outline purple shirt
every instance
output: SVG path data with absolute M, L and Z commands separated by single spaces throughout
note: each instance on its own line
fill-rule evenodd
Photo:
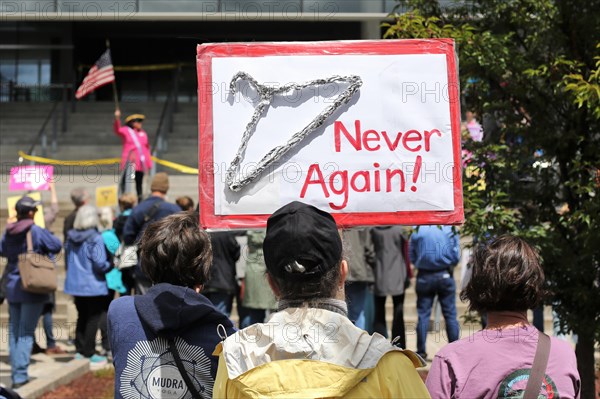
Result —
M 537 347 L 538 331 L 532 326 L 498 330 L 484 330 L 471 334 L 465 338 L 447 345 L 436 354 L 426 381 L 426 385 L 433 399 L 465 398 L 463 399 L 484 398 L 495 399 L 513 397 L 516 391 L 524 392 Z M 565 399 L 572 398 L 579 398 L 580 386 L 580 379 L 577 369 L 575 353 L 568 343 L 551 337 L 551 349 L 545 378 L 540 389 L 540 396 L 548 399 L 557 398 Z

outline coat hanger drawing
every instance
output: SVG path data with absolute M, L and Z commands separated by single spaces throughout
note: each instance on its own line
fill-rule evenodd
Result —
M 318 79 L 299 84 L 293 83 L 275 87 L 264 85 L 257 82 L 252 76 L 245 72 L 238 72 L 233 77 L 230 83 L 230 91 L 233 96 L 238 91 L 236 85 L 238 81 L 245 81 L 257 91 L 259 100 L 250 121 L 246 126 L 239 148 L 226 173 L 226 185 L 232 192 L 238 192 L 258 178 L 269 166 L 280 159 L 289 151 L 301 142 L 314 131 L 326 123 L 328 118 L 344 105 L 348 103 L 363 84 L 362 79 L 355 75 L 341 76 L 335 75 L 328 78 Z M 290 92 L 333 83 L 345 83 L 350 85 L 336 97 L 333 102 L 307 124 L 303 129 L 293 134 L 285 144 L 272 148 L 258 163 L 255 169 L 246 176 L 240 177 L 240 169 L 249 141 L 253 135 L 260 120 L 264 116 L 271 105 L 275 97 Z

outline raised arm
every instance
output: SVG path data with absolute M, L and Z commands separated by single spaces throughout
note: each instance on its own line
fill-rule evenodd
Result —
M 50 229 L 52 225 L 55 221 L 59 211 L 58 199 L 55 187 L 55 184 L 52 180 L 49 185 L 51 193 L 51 198 L 50 207 L 44 207 L 44 215 L 45 225 L 48 230 Z
M 120 117 L 121 117 L 121 113 L 119 109 L 116 109 L 114 115 L 115 116 L 113 128 L 114 129 L 114 133 L 119 136 L 122 136 L 123 134 L 120 130 L 121 126 Z

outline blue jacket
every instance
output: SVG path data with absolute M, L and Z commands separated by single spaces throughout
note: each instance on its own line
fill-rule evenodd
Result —
M 0 256 L 8 259 L 7 265 L 8 271 L 6 287 L 8 303 L 26 303 L 47 302 L 50 298 L 49 294 L 35 294 L 27 292 L 22 289 L 22 285 L 18 267 L 18 255 L 27 252 L 26 234 L 31 229 L 33 250 L 37 253 L 47 255 L 54 260 L 54 255 L 59 253 L 62 246 L 60 240 L 49 231 L 34 224 L 32 219 L 24 219 L 8 225 L 4 234 L 0 242 Z
M 168 338 L 174 338 L 176 347 L 192 381 L 203 397 L 211 397 L 219 359 L 212 354 L 216 346 L 221 340 L 217 332 L 218 325 L 224 326 L 222 332 L 229 336 L 235 332 L 231 321 L 223 314 L 219 312 L 207 298 L 191 289 L 164 283 L 153 285 L 145 295 L 125 296 L 112 301 L 108 313 L 108 333 L 114 360 L 115 372 L 115 398 L 144 397 L 183 397 L 187 389 L 169 349 Z M 171 390 L 169 395 L 159 395 L 166 389 Z
M 460 258 L 459 234 L 453 232 L 451 226 L 421 226 L 411 236 L 409 245 L 411 261 L 418 270 L 437 271 L 447 270 L 457 264 Z
M 123 240 L 126 245 L 132 245 L 138 240 L 148 224 L 163 218 L 174 213 L 181 212 L 181 208 L 177 205 L 166 202 L 162 198 L 155 196 L 150 196 L 134 208 L 133 209 L 123 229 Z M 161 203 L 158 209 L 148 221 L 145 221 L 146 216 L 151 212 L 154 204 L 160 201 Z
M 108 260 L 104 242 L 101 234 L 96 228 L 84 230 L 78 230 L 72 229 L 67 234 L 67 241 L 65 245 L 65 250 L 68 262 L 68 266 L 64 290 L 65 293 L 75 296 L 101 296 L 108 295 L 108 290 L 105 278 L 105 274 L 112 268 Z

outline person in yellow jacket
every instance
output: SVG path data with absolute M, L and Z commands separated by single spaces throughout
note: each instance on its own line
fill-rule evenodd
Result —
M 372 335 L 354 326 L 347 316 L 344 287 L 349 265 L 342 258 L 342 241 L 333 217 L 328 213 L 300 202 L 293 202 L 278 210 L 268 219 L 266 236 L 263 246 L 269 284 L 279 301 L 278 310 L 267 323 L 255 324 L 228 337 L 216 347 L 214 354 L 219 356 L 219 364 L 213 391 L 213 398 L 331 398 L 335 397 L 356 398 L 431 398 L 415 368 L 425 365 L 422 360 L 412 352 L 396 347 L 379 334 Z

